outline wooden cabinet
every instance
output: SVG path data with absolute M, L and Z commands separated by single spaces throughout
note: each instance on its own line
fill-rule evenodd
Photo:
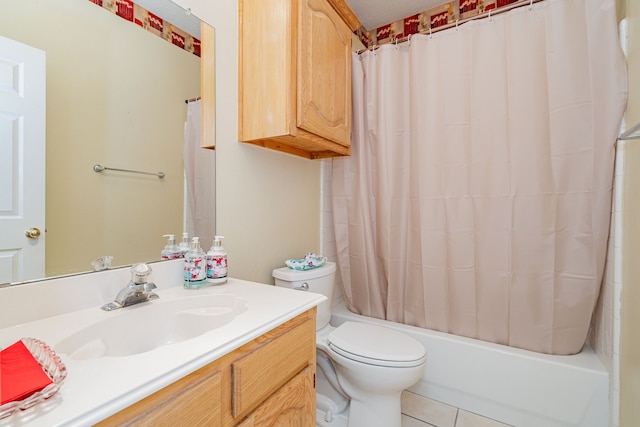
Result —
M 215 33 L 214 28 L 203 22 L 201 24 L 201 118 L 201 147 L 211 149 L 215 149 Z
M 209 365 L 170 385 L 128 408 L 97 424 L 97 426 L 122 426 L 141 427 L 146 426 L 171 427 L 183 425 L 194 426 L 220 426 L 222 418 L 222 408 L 220 404 L 222 397 L 222 373 L 215 365 Z
M 315 426 L 315 375 L 312 367 L 308 367 L 282 387 L 260 406 L 247 417 L 239 426 L 244 427 L 279 426 L 298 427 Z
M 103 421 L 97 426 L 161 426 L 174 427 L 180 425 L 199 426 L 249 426 L 253 427 L 279 425 L 310 427 L 315 426 L 315 307 L 193 373 Z
M 343 0 L 239 0 L 239 140 L 313 159 L 346 155 L 350 155 L 351 115 L 351 34 L 361 24 Z

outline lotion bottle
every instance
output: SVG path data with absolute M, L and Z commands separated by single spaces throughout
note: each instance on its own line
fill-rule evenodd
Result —
M 199 288 L 207 284 L 206 267 L 206 255 L 200 246 L 199 239 L 198 237 L 193 237 L 192 240 L 191 247 L 184 258 L 184 287 L 190 289 Z
M 179 258 L 181 257 L 178 246 L 175 243 L 175 236 L 172 234 L 167 234 L 162 237 L 168 237 L 168 243 L 161 252 L 161 258 L 164 260 L 169 260 Z
M 221 284 L 227 282 L 227 254 L 222 244 L 223 236 L 215 236 L 213 244 L 206 257 L 207 265 L 207 281 L 212 284 Z
M 179 257 L 182 258 L 186 255 L 190 248 L 190 244 L 188 234 L 188 232 L 183 232 L 182 235 L 182 240 L 178 247 L 180 255 Z

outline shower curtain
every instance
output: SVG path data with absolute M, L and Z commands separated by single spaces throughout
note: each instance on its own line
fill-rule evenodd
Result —
M 185 142 L 183 148 L 183 155 L 187 192 L 187 211 L 185 229 L 191 237 L 198 236 L 202 247 L 206 251 L 213 243 L 215 232 L 215 151 L 201 147 L 201 100 L 187 102 L 187 118 L 185 126 Z
M 614 0 L 548 0 L 430 35 L 413 36 L 407 45 L 386 45 L 353 58 L 353 156 L 333 161 L 333 210 L 338 260 L 347 304 L 352 311 L 370 316 L 550 354 L 575 354 L 584 345 L 603 274 L 609 227 L 615 141 L 626 102 L 626 68 L 617 37 Z

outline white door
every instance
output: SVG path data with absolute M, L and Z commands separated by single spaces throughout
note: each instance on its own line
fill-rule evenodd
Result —
M 44 277 L 45 273 L 45 129 L 46 124 L 45 109 L 45 52 L 0 36 L 0 284 Z M 28 230 L 32 230 L 31 237 L 27 237 Z

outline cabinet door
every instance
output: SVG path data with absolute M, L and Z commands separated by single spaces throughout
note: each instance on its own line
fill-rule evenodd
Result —
M 232 413 L 235 418 L 250 411 L 266 398 L 301 372 L 315 357 L 315 328 L 316 324 L 314 318 L 308 318 L 295 327 L 277 337 L 271 339 L 244 356 L 239 358 L 231 363 L 232 393 Z
M 269 426 L 304 427 L 312 427 L 316 425 L 315 418 L 315 371 L 313 366 L 309 366 L 277 391 L 243 421 L 239 427 L 265 427 Z
M 351 112 L 351 31 L 338 14 L 326 0 L 300 0 L 298 30 L 299 54 L 298 59 L 298 81 L 297 122 L 299 128 L 346 146 L 350 146 Z

